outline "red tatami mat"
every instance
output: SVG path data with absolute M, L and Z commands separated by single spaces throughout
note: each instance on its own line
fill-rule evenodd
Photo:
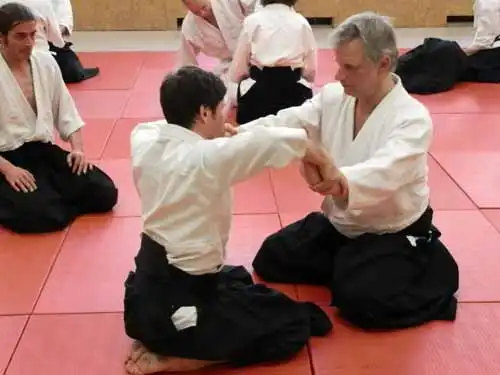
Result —
M 313 339 L 311 345 L 313 372 L 317 375 L 462 375 L 476 374 L 493 375 L 500 373 L 500 340 L 499 336 L 500 304 L 464 304 L 459 307 L 456 322 L 434 322 L 418 328 L 386 333 L 366 333 L 351 327 L 339 319 L 336 319 L 336 329 L 329 337 Z
M 3 374 L 6 369 L 12 355 L 23 330 L 27 320 L 27 316 L 7 316 L 5 317 L 0 317 L 0 374 Z
M 122 311 L 124 283 L 129 271 L 133 270 L 134 258 L 139 247 L 140 239 L 140 218 L 114 218 L 110 216 L 101 217 L 86 217 L 77 220 L 72 226 L 63 245 L 35 309 L 36 313 L 109 312 Z
M 500 195 L 496 187 L 500 185 L 500 149 L 494 152 L 470 151 L 455 152 L 449 151 L 433 151 L 432 155 L 441 166 L 462 189 L 479 208 L 500 208 Z
M 56 374 L 67 375 L 125 375 L 123 368 L 124 359 L 130 345 L 130 341 L 125 335 L 123 328 L 123 317 L 119 314 L 93 314 L 87 315 L 37 316 L 31 318 L 24 335 L 25 339 L 21 342 L 5 375 L 52 375 Z M 300 354 L 285 363 L 265 365 L 236 370 L 221 369 L 201 371 L 193 374 L 200 375 L 234 375 L 238 374 L 253 375 L 260 375 L 264 373 L 268 375 L 311 375 L 310 364 L 305 348 Z
M 0 288 L 0 315 L 11 315 L 16 314 L 21 315 L 30 314 L 40 293 L 65 236 L 66 232 L 53 234 L 26 236 L 9 233 L 0 228 L 0 273 L 1 277 Z
M 481 211 L 482 213 L 495 228 L 500 232 L 500 209 L 491 209 L 489 210 L 483 210 Z
M 162 119 L 158 89 L 162 79 L 176 64 L 174 52 L 81 53 L 84 65 L 101 67 L 101 76 L 69 87 L 86 125 L 84 132 L 85 150 L 88 156 L 114 180 L 119 189 L 119 201 L 112 213 L 79 218 L 66 231 L 46 235 L 19 236 L 0 229 L 0 375 L 42 375 L 95 374 L 124 375 L 122 364 L 129 342 L 124 332 L 122 312 L 125 277 L 132 268 L 140 239 L 140 203 L 133 183 L 130 158 L 130 133 L 137 123 Z M 500 182 L 499 167 L 500 112 L 496 97 L 500 90 L 500 85 L 462 84 L 447 93 L 418 97 L 431 110 L 434 123 L 434 139 L 428 163 L 432 205 L 435 210 L 435 224 L 443 232 L 442 239 L 456 258 L 461 270 L 458 319 L 455 323 L 435 322 L 416 329 L 385 333 L 365 333 L 351 327 L 335 316 L 335 330 L 329 337 L 312 340 L 309 350 L 304 349 L 297 358 L 282 363 L 239 369 L 215 369 L 201 373 L 212 375 L 314 375 L 497 375 L 500 371 L 500 343 L 496 329 L 500 324 L 500 200 L 497 187 Z M 320 208 L 321 197 L 308 189 L 294 164 L 283 169 L 265 171 L 235 186 L 233 223 L 227 250 L 227 263 L 246 266 L 251 272 L 251 263 L 263 240 L 282 226 Z M 269 284 L 292 298 L 328 305 L 330 297 L 327 289 L 313 286 Z M 321 50 L 315 85 L 317 89 L 333 79 L 337 68 L 332 51 Z M 215 65 L 215 60 L 202 56 L 202 67 L 209 68 Z
M 500 85 L 494 84 L 482 84 L 465 83 L 457 85 L 453 90 L 447 92 L 431 95 L 414 95 L 427 106 L 432 113 L 441 114 L 483 113 L 498 113 L 499 111 L 496 97 L 500 94 Z
M 500 150 L 499 144 L 500 134 L 500 122 L 498 121 L 499 115 L 491 113 L 462 113 L 458 114 L 432 114 L 434 125 L 434 134 L 433 138 L 432 151 L 453 152 L 495 152 Z

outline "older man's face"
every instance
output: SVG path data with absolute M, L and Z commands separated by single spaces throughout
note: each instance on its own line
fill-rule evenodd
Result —
M 356 97 L 362 97 L 369 96 L 378 88 L 380 84 L 387 76 L 390 72 L 388 68 L 389 66 L 389 59 L 385 55 L 379 62 L 375 63 L 366 56 L 364 44 L 360 38 L 352 41 L 341 44 L 335 51 L 336 60 L 339 67 L 335 77 L 343 86 L 346 94 Z

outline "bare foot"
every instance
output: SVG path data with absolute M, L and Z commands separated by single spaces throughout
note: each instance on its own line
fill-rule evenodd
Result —
M 130 360 L 136 361 L 140 356 L 143 352 L 147 351 L 147 349 L 138 341 L 133 341 L 131 345 L 130 349 L 125 360 L 125 363 L 129 361 Z
M 141 356 L 143 353 L 147 352 L 147 349 L 138 341 L 134 341 L 131 346 L 130 350 L 125 360 L 125 367 L 130 366 L 136 362 Z
M 172 357 L 162 357 L 150 352 L 144 352 L 136 362 L 128 361 L 125 367 L 127 372 L 131 375 L 144 375 L 162 372 L 182 372 L 198 370 L 208 366 L 216 364 L 221 362 L 214 362 L 182 358 Z

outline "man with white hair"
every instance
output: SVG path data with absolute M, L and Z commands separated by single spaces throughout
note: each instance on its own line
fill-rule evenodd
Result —
M 224 77 L 231 63 L 242 28 L 244 19 L 256 9 L 260 7 L 259 0 L 226 0 L 222 1 L 208 0 L 182 0 L 188 11 L 183 21 L 181 29 L 181 45 L 179 53 L 179 62 L 181 66 L 189 65 L 198 66 L 197 58 L 200 53 L 218 59 L 220 63 L 215 69 L 214 73 Z
M 333 181 L 321 182 L 314 167 L 303 162 L 300 169 L 312 190 L 325 196 L 321 212 L 315 212 L 271 235 L 264 241 L 253 263 L 254 270 L 265 280 L 273 282 L 317 284 L 328 286 L 332 293 L 332 303 L 346 320 L 364 329 L 392 329 L 416 326 L 432 320 L 455 320 L 457 301 L 454 295 L 458 288 L 459 271 L 455 260 L 439 239 L 440 233 L 433 224 L 433 213 L 429 200 L 427 156 L 433 131 L 432 119 L 427 109 L 403 88 L 400 78 L 393 73 L 398 57 L 394 30 L 384 17 L 368 12 L 351 16 L 336 28 L 333 39 L 338 70 L 335 77 L 338 82 L 328 84 L 315 96 L 301 106 L 286 109 L 260 120 L 242 125 L 238 131 L 245 132 L 257 124 L 271 126 L 305 127 L 311 136 L 317 138 L 329 152 L 334 162 L 333 171 L 337 177 Z

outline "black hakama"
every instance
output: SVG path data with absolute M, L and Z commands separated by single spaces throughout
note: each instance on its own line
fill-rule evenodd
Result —
M 336 306 L 344 319 L 361 328 L 369 330 L 406 328 L 419 325 L 432 320 L 454 321 L 456 315 L 457 301 L 454 295 L 459 285 L 459 271 L 455 260 L 439 239 L 440 233 L 432 224 L 433 210 L 429 208 L 420 219 L 405 230 L 395 234 L 378 235 L 367 234 L 351 239 L 340 234 L 322 213 L 313 213 L 270 236 L 265 240 L 253 263 L 256 273 L 265 280 L 272 282 L 325 285 L 332 293 L 332 306 Z
M 403 86 L 409 93 L 420 94 L 433 94 L 448 91 L 454 88 L 457 83 L 459 83 L 468 65 L 468 57 L 457 42 L 453 41 L 444 40 L 437 38 L 425 38 L 424 42 L 420 45 L 400 56 L 395 72 L 401 79 Z
M 409 93 L 420 94 L 433 94 L 451 90 L 460 82 L 500 83 L 500 48 L 481 50 L 467 57 L 464 51 L 457 42 L 433 38 L 426 38 L 422 44 L 402 55 L 399 59 L 395 73 L 400 77 L 405 88 Z M 498 36 L 495 41 L 500 40 Z
M 468 66 L 461 79 L 462 81 L 469 82 L 492 83 L 500 83 L 500 47 L 491 49 L 481 50 L 470 56 L 468 56 Z M 500 37 L 497 37 L 496 41 L 500 40 Z
M 64 229 L 78 216 L 92 213 L 102 213 L 110 211 L 117 202 L 118 192 L 112 180 L 102 171 L 94 166 L 92 170 L 79 176 L 72 171 L 67 161 L 68 152 L 54 144 L 39 142 L 30 142 L 14 150 L 0 153 L 0 155 L 16 166 L 26 170 L 33 174 L 37 188 L 34 192 L 18 192 L 13 189 L 4 176 L 0 174 L 0 225 L 12 231 L 19 233 L 43 233 L 57 231 Z
M 125 284 L 124 315 L 125 329 L 128 336 L 142 343 L 148 350 L 160 355 L 211 361 L 223 361 L 236 366 L 248 365 L 266 361 L 276 361 L 288 358 L 299 352 L 313 335 L 318 336 L 327 334 L 333 327 L 326 314 L 316 304 L 296 302 L 279 292 L 262 285 L 254 284 L 250 275 L 243 267 L 225 267 L 218 273 L 195 276 L 169 265 L 164 248 L 143 233 L 141 247 L 135 259 L 136 271 L 130 273 Z M 171 317 L 178 308 L 196 306 L 198 318 L 196 326 L 177 330 Z
M 241 82 L 238 88 L 237 103 L 238 101 L 237 114 L 237 123 L 243 124 L 268 115 L 274 115 L 279 111 L 286 108 L 302 105 L 305 101 L 313 96 L 312 89 L 299 82 L 302 76 L 302 70 L 288 67 L 264 67 L 262 70 L 254 66 L 250 67 L 250 76 L 255 82 L 246 93 L 241 94 Z
M 49 41 L 49 50 L 53 55 L 61 71 L 62 76 L 65 83 L 78 83 L 87 80 L 96 76 L 100 73 L 100 69 L 96 67 L 86 68 L 83 66 L 78 56 L 72 49 L 72 43 L 67 42 L 63 48 L 57 47 Z

